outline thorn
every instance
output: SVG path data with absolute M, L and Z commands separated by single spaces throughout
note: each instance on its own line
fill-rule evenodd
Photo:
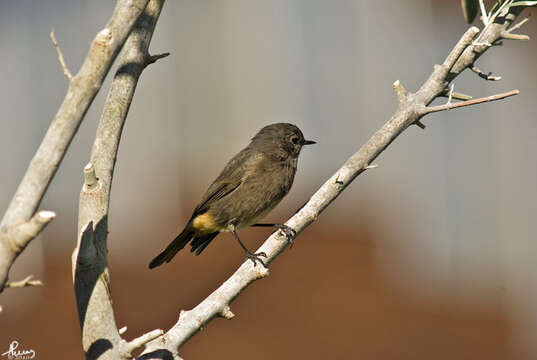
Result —
M 162 53 L 153 55 L 149 55 L 146 60 L 145 66 L 155 63 L 158 60 L 166 57 L 170 55 L 169 51 L 164 53 Z
M 424 124 L 419 120 L 417 120 L 413 123 L 417 126 L 423 130 L 426 128 L 425 124 Z
M 70 81 L 71 81 L 73 77 L 66 64 L 63 55 L 55 37 L 54 30 L 53 28 L 50 33 L 50 37 L 53 44 L 56 50 L 57 54 L 58 60 L 66 78 Z
M 123 326 L 125 327 L 120 328 L 118 331 L 120 335 L 124 334 L 127 330 L 127 326 Z
M 452 99 L 463 100 L 468 100 L 472 98 L 472 96 L 461 93 L 460 93 L 453 91 L 451 95 L 452 95 Z M 441 96 L 448 97 L 449 93 L 449 89 L 445 88 L 441 95 Z
M 450 87 L 448 95 L 448 99 L 447 104 L 451 104 L 452 98 L 454 87 L 454 83 L 450 84 Z
M 510 28 L 506 31 L 510 33 L 520 28 L 528 21 L 529 21 L 529 17 L 527 17 L 516 24 L 510 27 Z
M 378 167 L 378 164 L 374 164 L 372 165 L 368 165 L 364 167 L 364 170 L 373 169 Z

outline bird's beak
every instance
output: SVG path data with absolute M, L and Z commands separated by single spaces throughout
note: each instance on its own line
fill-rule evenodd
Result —
M 311 140 L 304 140 L 302 143 L 302 145 L 307 145 L 316 144 L 316 142 Z

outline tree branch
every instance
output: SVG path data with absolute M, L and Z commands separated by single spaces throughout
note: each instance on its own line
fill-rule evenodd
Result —
M 57 54 L 58 60 L 66 78 L 70 81 L 71 81 L 73 77 L 67 66 L 60 48 L 55 37 L 54 30 L 54 29 L 50 32 L 50 37 L 54 47 L 55 47 Z
M 445 95 L 448 84 L 464 70 L 472 66 L 478 57 L 490 47 L 479 43 L 492 43 L 501 38 L 502 31 L 508 27 L 520 12 L 522 7 L 505 8 L 489 19 L 486 27 L 479 37 L 473 42 L 479 30 L 475 27 L 470 28 L 457 43 L 442 65 L 436 67 L 428 79 L 416 93 L 409 93 L 398 80 L 394 84 L 398 105 L 397 111 L 385 125 L 379 130 L 353 155 L 319 189 L 299 211 L 285 223 L 298 234 L 314 221 L 325 208 L 359 175 L 367 169 L 372 168 L 371 163 L 409 126 L 418 122 L 427 113 L 426 108 L 435 98 Z M 246 287 L 256 280 L 268 275 L 268 271 L 260 266 L 254 267 L 249 261 L 245 261 L 231 277 L 192 310 L 181 311 L 177 323 L 162 336 L 148 343 L 140 359 L 178 359 L 178 351 L 181 346 L 215 317 L 231 318 L 232 314 L 229 305 Z M 266 263 L 270 263 L 284 250 L 288 243 L 285 235 L 279 230 L 270 236 L 256 252 L 265 252 L 267 256 Z M 496 22 L 499 13 L 504 21 Z
M 0 291 L 2 291 L 8 279 L 8 273 L 14 261 L 32 239 L 36 237 L 44 226 L 36 229 L 32 236 L 21 235 L 17 228 L 20 224 L 27 223 L 33 217 L 64 155 L 86 112 L 100 88 L 103 81 L 111 65 L 125 41 L 135 21 L 149 0 L 118 0 L 114 13 L 105 28 L 99 32 L 93 41 L 87 56 L 80 70 L 70 81 L 67 93 L 44 138 L 29 165 L 27 170 L 0 223 Z
M 87 359 L 115 359 L 132 358 L 131 352 L 162 334 L 162 330 L 154 330 L 129 342 L 122 339 L 115 322 L 112 304 L 107 255 L 108 215 L 112 178 L 122 131 L 139 78 L 145 67 L 157 59 L 149 55 L 148 50 L 155 26 L 165 0 L 150 0 L 145 9 L 138 19 L 123 48 L 118 67 L 105 103 L 92 150 L 90 163 L 84 168 L 84 177 L 85 181 L 80 194 L 77 245 L 73 253 L 72 262 L 73 278 L 80 323 L 82 330 L 82 345 Z M 158 54 L 158 59 L 165 56 Z
M 449 110 L 461 107 L 469 106 L 487 102 L 495 101 L 519 94 L 519 90 L 513 90 L 508 92 L 507 92 L 485 97 L 463 101 L 457 103 L 453 103 L 449 102 L 443 105 L 433 106 L 429 106 L 424 109 L 424 115 L 430 113 L 442 111 Z

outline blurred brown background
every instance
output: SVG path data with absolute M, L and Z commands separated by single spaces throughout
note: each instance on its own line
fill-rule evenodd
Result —
M 271 276 L 250 286 L 231 306 L 236 316 L 232 321 L 216 319 L 180 350 L 185 359 L 489 359 L 537 359 L 537 285 L 535 281 L 537 250 L 534 234 L 537 196 L 535 93 L 537 42 L 525 42 L 505 42 L 504 47 L 491 49 L 479 62 L 479 68 L 503 76 L 502 82 L 486 82 L 469 73 L 456 80 L 456 91 L 482 96 L 518 88 L 522 94 L 509 100 L 425 117 L 426 131 L 410 127 L 377 161 L 379 167 L 362 175 L 271 266 Z M 152 45 L 153 52 L 171 51 L 171 56 L 144 71 L 125 127 L 112 192 L 109 244 L 113 298 L 118 326 L 128 325 L 127 339 L 155 328 L 170 328 L 181 310 L 193 307 L 227 278 L 244 259 L 241 250 L 229 234 L 222 235 L 198 258 L 185 251 L 168 265 L 149 272 L 147 264 L 179 231 L 202 193 L 224 165 L 265 124 L 282 121 L 296 123 L 317 145 L 304 149 L 293 191 L 266 220 L 284 221 L 355 151 L 390 117 L 396 107 L 391 85 L 398 78 L 412 92 L 428 77 L 433 64 L 441 62 L 466 28 L 458 1 L 409 0 L 400 2 L 295 0 L 183 0 L 166 2 Z M 5 210 L 67 87 L 48 35 L 53 26 L 70 70 L 77 72 L 93 36 L 108 21 L 114 2 L 102 0 L 0 1 L 0 105 L 2 117 L 0 131 L 0 208 Z M 33 272 L 46 286 L 7 291 L 0 296 L 0 354 L 15 340 L 36 351 L 39 359 L 83 357 L 71 278 L 70 256 L 75 244 L 78 197 L 108 82 L 89 111 L 40 208 L 57 211 L 57 218 L 17 261 L 11 274 L 14 280 Z M 253 249 L 270 234 L 266 229 L 250 229 L 241 235 Z M 536 26 L 531 22 L 523 31 L 535 36 Z

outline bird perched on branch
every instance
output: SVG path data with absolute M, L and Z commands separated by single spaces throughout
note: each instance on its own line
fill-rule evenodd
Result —
M 190 242 L 192 252 L 198 256 L 220 232 L 231 232 L 248 257 L 255 265 L 257 261 L 266 266 L 261 257 L 266 257 L 265 253 L 251 253 L 236 234 L 239 229 L 249 226 L 275 226 L 283 230 L 290 240 L 295 232 L 283 224 L 256 224 L 260 220 L 278 204 L 289 191 L 292 185 L 297 167 L 297 160 L 303 146 L 316 143 L 310 140 L 305 140 L 302 132 L 297 126 L 285 123 L 278 123 L 265 126 L 253 137 L 249 145 L 231 159 L 205 193 L 181 233 L 156 257 L 148 264 L 151 269 L 169 261 Z

